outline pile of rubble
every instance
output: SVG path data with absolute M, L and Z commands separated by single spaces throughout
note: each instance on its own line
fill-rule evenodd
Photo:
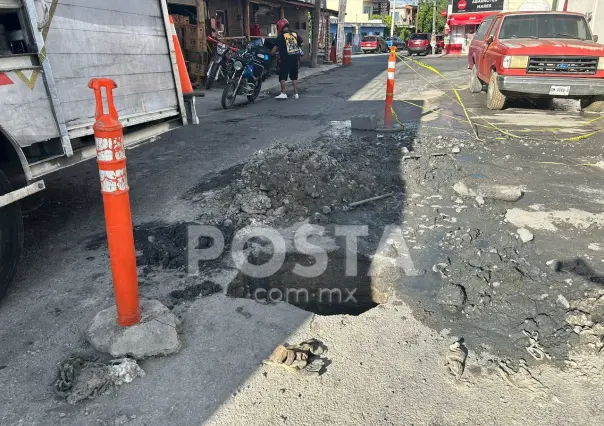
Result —
M 226 188 L 204 194 L 201 204 L 204 214 L 203 221 L 209 223 L 226 219 L 231 220 L 238 226 L 249 224 L 266 224 L 281 220 L 305 218 L 317 212 L 328 213 L 348 202 L 369 197 L 375 194 L 378 181 L 368 169 L 367 173 L 347 167 L 334 158 L 323 146 L 313 146 L 287 145 L 275 142 L 268 150 L 256 152 L 242 170 L 240 178 Z
M 566 322 L 573 326 L 573 331 L 579 336 L 579 340 L 586 348 L 600 353 L 604 348 L 604 290 L 598 290 L 593 294 L 588 296 L 583 299 L 575 301 L 569 305 L 571 310 L 567 311 Z

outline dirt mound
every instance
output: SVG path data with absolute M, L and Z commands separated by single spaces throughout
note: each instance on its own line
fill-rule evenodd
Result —
M 201 202 L 204 214 L 202 220 L 208 222 L 227 219 L 233 220 L 238 226 L 248 223 L 270 223 L 280 219 L 285 221 L 289 218 L 305 217 L 326 207 L 333 208 L 357 200 L 374 196 L 379 187 L 372 166 L 365 171 L 350 167 L 334 158 L 324 146 L 310 145 L 303 146 L 275 143 L 269 149 L 256 152 L 242 169 L 240 177 L 236 182 L 220 190 L 206 192 Z

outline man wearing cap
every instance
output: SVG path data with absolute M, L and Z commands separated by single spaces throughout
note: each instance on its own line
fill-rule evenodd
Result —
M 301 47 L 303 40 L 297 33 L 290 31 L 289 26 L 289 22 L 285 19 L 280 19 L 277 23 L 277 29 L 279 33 L 276 44 L 272 51 L 273 54 L 279 52 L 280 58 L 280 68 L 279 77 L 281 88 L 281 93 L 275 99 L 287 99 L 286 88 L 286 82 L 288 78 L 292 81 L 294 92 L 293 99 L 299 99 L 298 88 L 298 77 L 300 57 L 302 52 Z

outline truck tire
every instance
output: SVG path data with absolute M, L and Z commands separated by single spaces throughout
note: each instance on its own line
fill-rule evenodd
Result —
M 23 240 L 24 236 L 22 215 L 19 203 L 13 203 L 0 208 L 0 300 L 5 296 L 6 292 L 16 273 L 23 246 Z M 12 191 L 11 185 L 7 177 L 0 170 L 0 196 Z
M 604 97 L 590 97 L 588 98 L 581 98 L 580 102 L 582 111 L 599 113 L 604 112 Z
M 473 93 L 481 93 L 483 89 L 483 84 L 481 80 L 479 79 L 477 71 L 477 67 L 478 66 L 474 65 L 471 71 L 470 86 L 470 92 Z
M 506 96 L 499 90 L 497 80 L 498 74 L 495 72 L 493 72 L 490 79 L 487 91 L 487 108 L 491 110 L 503 110 L 505 106 L 506 100 Z

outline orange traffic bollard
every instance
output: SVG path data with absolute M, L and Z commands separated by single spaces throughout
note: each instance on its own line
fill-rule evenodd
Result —
M 136 260 L 126 167 L 125 147 L 123 141 L 123 126 L 118 120 L 118 114 L 113 101 L 113 89 L 118 87 L 112 79 L 92 79 L 89 83 L 89 87 L 94 90 L 96 99 L 96 107 L 94 131 L 101 186 L 103 197 L 108 244 L 118 316 L 118 325 L 126 327 L 139 323 L 141 318 L 139 302 Z M 104 113 L 104 107 L 101 88 L 106 90 L 108 115 Z
M 181 46 L 177 36 L 172 16 L 169 16 L 170 21 L 173 41 L 177 63 L 178 70 L 183 94 L 188 94 L 193 92 L 193 89 L 184 58 Z
M 347 44 L 344 49 L 343 54 L 343 65 L 347 66 L 352 64 L 352 48 L 350 44 Z
M 392 46 L 390 49 L 390 54 L 388 62 L 388 73 L 386 98 L 385 102 L 384 125 L 385 128 L 388 129 L 392 128 L 392 113 L 394 93 L 395 79 L 396 53 L 396 47 Z

